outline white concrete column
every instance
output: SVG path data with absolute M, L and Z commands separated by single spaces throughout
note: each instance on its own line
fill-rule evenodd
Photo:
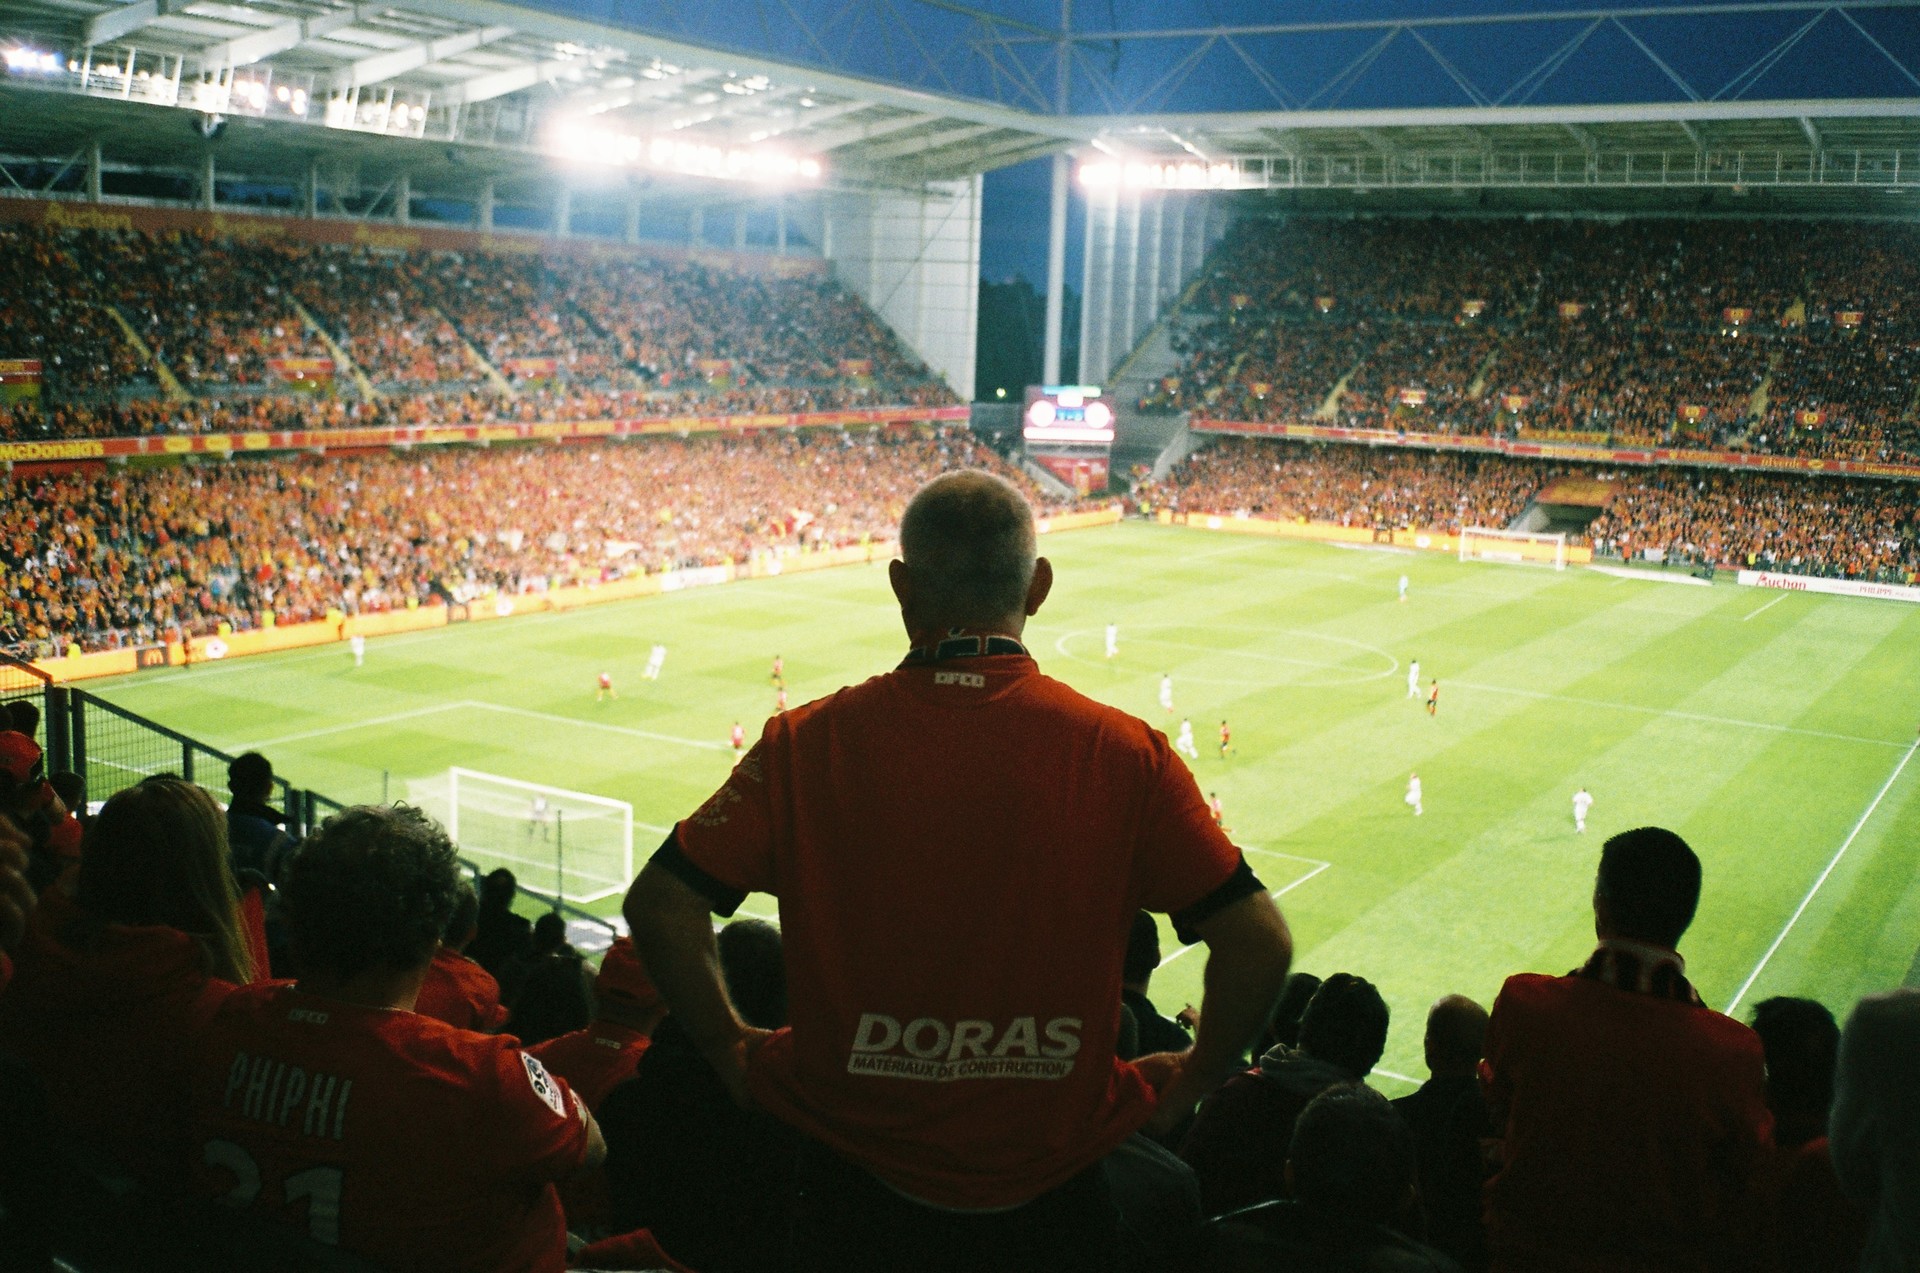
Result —
M 496 202 L 496 187 L 493 178 L 488 178 L 483 183 L 476 204 L 476 227 L 482 232 L 491 232 L 494 227 L 494 217 Z
M 1150 325 L 1158 320 L 1163 294 L 1162 286 L 1164 246 L 1165 194 L 1155 194 L 1153 201 L 1149 230 L 1149 266 L 1146 284 L 1147 307 L 1146 324 Z
M 216 163 L 213 151 L 209 146 L 204 152 L 200 183 L 200 199 L 202 208 L 212 210 L 215 206 Z
M 1053 156 L 1051 176 L 1043 354 L 1043 384 L 1059 384 L 1064 305 L 1065 252 L 1070 168 L 1071 162 L 1068 155 L 1061 153 Z
M 396 222 L 403 225 L 410 223 L 411 197 L 410 174 L 403 172 L 395 179 L 393 197 L 393 215 Z
M 317 157 L 311 157 L 307 165 L 303 195 L 305 216 L 310 219 L 317 218 L 320 210 L 320 167 Z
M 1089 374 L 1093 361 L 1092 346 L 1095 310 L 1092 301 L 1092 293 L 1095 250 L 1095 208 L 1099 196 L 1089 190 L 1085 195 L 1085 213 L 1083 235 L 1083 269 L 1080 302 L 1079 363 L 1077 377 L 1078 383 L 1087 383 L 1091 378 Z
M 1116 187 L 1104 202 L 1102 213 L 1102 232 L 1101 263 L 1096 285 L 1100 298 L 1100 306 L 1097 347 L 1098 356 L 1094 365 L 1095 379 L 1103 383 L 1114 362 L 1115 282 L 1120 216 L 1120 194 Z
M 102 148 L 98 137 L 89 141 L 87 151 L 87 164 L 85 176 L 85 188 L 88 201 L 98 203 L 102 196 L 102 167 L 103 163 Z
M 1137 190 L 1131 193 L 1126 210 L 1126 242 L 1123 274 L 1124 288 L 1119 297 L 1119 337 L 1110 356 L 1110 364 L 1125 356 L 1131 349 L 1135 338 L 1138 309 L 1137 300 L 1139 292 L 1142 215 L 1142 194 Z

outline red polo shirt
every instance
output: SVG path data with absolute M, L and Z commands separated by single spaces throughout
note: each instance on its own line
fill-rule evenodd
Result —
M 914 663 L 769 720 L 761 739 L 715 795 L 677 828 L 666 862 L 710 884 L 722 914 L 750 890 L 779 896 L 793 1022 L 756 1053 L 748 1077 L 756 1099 L 777 1115 L 870 1169 L 898 1191 L 941 1207 L 981 1209 L 1017 1206 L 1075 1176 L 1148 1119 L 1156 1095 L 1132 1065 L 1116 1060 L 1122 955 L 1137 910 L 1184 911 L 1252 879 L 1161 732 L 1046 677 L 1016 644 L 996 637 L 984 655 Z
M 486 969 L 457 951 L 442 947 L 435 953 L 414 1008 L 416 1013 L 443 1021 L 458 1028 L 487 1032 L 499 1031 L 509 1017 L 508 1009 L 501 1004 L 498 981 Z

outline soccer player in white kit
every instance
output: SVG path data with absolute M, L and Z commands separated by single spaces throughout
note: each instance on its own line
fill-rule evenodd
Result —
M 1159 702 L 1163 709 L 1170 715 L 1173 710 L 1173 682 L 1169 673 L 1163 673 L 1159 690 Z
M 350 649 L 354 660 L 355 667 L 363 667 L 366 642 L 366 638 L 360 634 L 355 634 L 349 638 Z
M 1418 660 L 1414 658 L 1409 665 L 1407 697 L 1419 698 L 1420 664 Z
M 1416 816 L 1423 814 L 1422 784 L 1419 776 L 1415 773 L 1410 776 L 1406 793 L 1403 801 L 1412 808 Z
M 651 647 L 649 659 L 643 672 L 643 679 L 657 680 L 664 662 L 667 651 L 666 647 L 660 644 L 656 644 Z
M 1105 657 L 1110 660 L 1117 656 L 1118 650 L 1118 624 L 1110 623 L 1105 626 Z
M 1198 754 L 1190 720 L 1182 718 L 1175 744 L 1175 749 L 1192 758 L 1197 760 Z
M 1577 833 L 1584 833 L 1586 829 L 1586 818 L 1594 799 L 1583 786 L 1575 794 L 1572 799 L 1573 812 Z
M 1398 580 L 1398 600 L 1404 603 L 1407 599 L 1409 584 L 1409 579 L 1406 574 L 1402 574 Z

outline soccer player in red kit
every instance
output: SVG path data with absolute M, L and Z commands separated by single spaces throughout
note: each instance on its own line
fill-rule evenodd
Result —
M 777 688 L 776 699 L 776 713 L 784 713 L 788 707 L 788 693 L 784 686 Z
M 745 731 L 737 720 L 732 726 L 730 733 L 730 744 L 737 760 L 746 753 Z
M 775 718 L 717 794 L 677 826 L 630 889 L 624 910 L 648 968 L 678 1021 L 729 1088 L 800 1131 L 791 1266 L 841 1271 L 1106 1270 L 1119 1264 L 1118 1222 L 1101 1160 L 1142 1125 L 1169 1126 L 1232 1071 L 1270 1014 L 1290 961 L 1290 937 L 1271 898 L 1212 819 L 1191 774 L 1157 729 L 1043 676 L 1018 637 L 1051 588 L 1052 566 L 1037 557 L 1033 511 L 1006 481 L 967 470 L 934 479 L 908 504 L 889 577 L 912 648 L 899 668 Z M 1133 919 L 1141 908 L 1170 913 L 1182 940 L 1210 946 L 1200 1031 L 1192 1051 L 1117 1059 L 1124 954 Z M 771 1032 L 745 1026 L 720 979 L 709 911 L 730 914 L 752 890 L 779 897 L 791 1026 Z
M 387 1270 L 560 1273 L 566 1266 L 566 1230 L 554 1184 L 600 1165 L 605 1145 L 583 1102 L 510 1038 L 472 1033 L 410 1011 L 455 903 L 461 867 L 444 831 L 414 808 L 351 808 L 327 820 L 294 857 L 281 901 L 300 981 L 242 988 L 230 995 L 201 1037 L 194 1099 L 197 1191 L 360 1255 Z
M 1227 721 L 1223 719 L 1220 724 L 1219 733 L 1219 753 L 1222 759 L 1226 757 L 1231 749 L 1231 733 Z
M 617 693 L 614 689 L 610 673 L 604 671 L 598 675 L 598 680 L 596 696 L 596 703 L 610 697 L 617 700 Z
M 773 659 L 770 677 L 771 683 L 778 689 L 784 689 L 785 685 L 784 676 L 784 662 L 782 656 L 776 654 Z
M 1430 716 L 1437 716 L 1437 707 L 1440 691 L 1437 678 L 1431 684 L 1427 700 L 1427 710 Z

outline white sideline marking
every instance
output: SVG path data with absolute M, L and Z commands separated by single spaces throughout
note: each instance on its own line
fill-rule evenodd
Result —
M 1708 581 L 1686 574 L 1675 574 L 1665 571 L 1658 571 L 1601 565 L 1588 565 L 1588 570 L 1618 579 L 1665 583 L 1699 587 L 1712 587 Z
M 693 739 L 633 728 L 476 700 L 462 700 L 456 705 L 501 712 L 552 723 L 606 731 L 650 740 L 715 751 L 730 750 L 730 744 L 717 741 Z
M 1783 591 L 1780 595 L 1762 605 L 1758 608 L 1743 617 L 1742 621 L 1750 620 L 1786 599 L 1790 593 Z
M 1279 889 L 1269 890 L 1269 896 L 1276 899 L 1305 883 L 1330 867 L 1331 863 L 1270 850 L 1243 847 L 1243 852 L 1253 852 L 1315 864 L 1309 872 Z M 1194 943 L 1182 946 L 1172 954 L 1165 957 L 1156 967 L 1156 971 L 1165 967 L 1199 943 Z
M 1421 1086 L 1421 1081 L 1411 1077 L 1388 1070 L 1376 1066 L 1371 1072 L 1371 1074 L 1410 1084 L 1416 1087 Z
M 1916 740 L 1907 750 L 1889 777 L 1858 820 L 1849 834 L 1810 888 L 1787 922 L 1733 998 L 1726 1010 L 1727 1015 L 1732 1014 L 1804 913 L 1817 893 L 1828 879 L 1892 786 L 1920 746 L 1920 740 Z
M 459 709 L 467 704 L 451 702 L 422 707 L 378 717 L 360 719 L 353 722 L 240 743 L 233 744 L 236 751 L 250 751 L 291 742 L 317 738 L 361 728 L 394 723 Z
M 1541 700 L 1563 702 L 1693 721 L 1895 748 L 1903 746 L 1899 741 L 1864 737 L 1779 724 L 1700 714 L 1612 701 L 1586 698 L 1475 682 L 1455 681 L 1451 683 L 1467 689 L 1512 695 Z

